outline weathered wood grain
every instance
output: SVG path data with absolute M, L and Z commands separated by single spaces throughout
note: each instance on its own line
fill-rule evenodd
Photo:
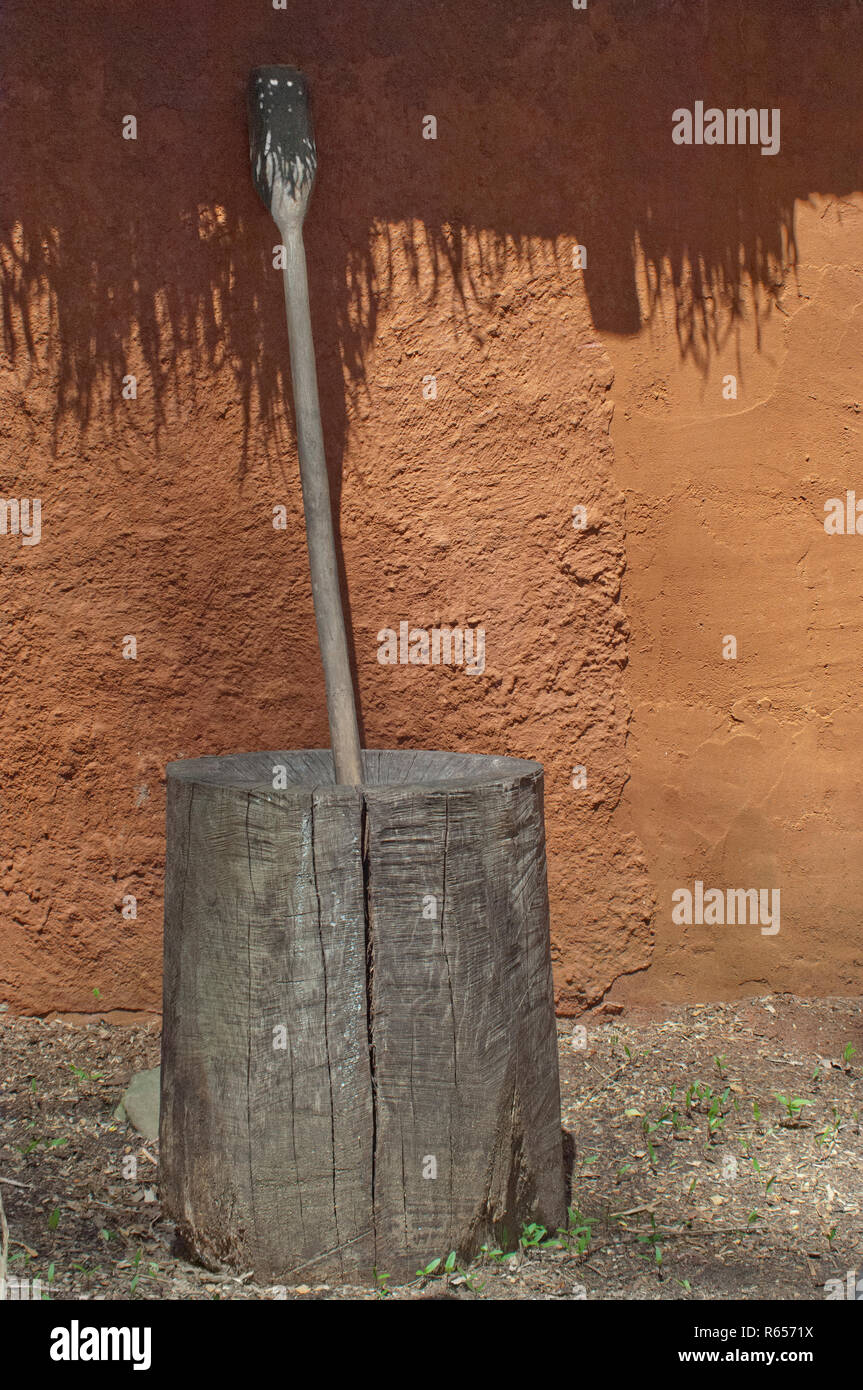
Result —
M 484 1242 L 515 1237 L 526 1220 L 555 1227 L 565 1216 L 558 1079 L 548 927 L 541 767 L 518 760 L 402 750 L 365 752 L 363 788 L 334 787 L 330 753 L 312 750 L 192 760 L 169 765 L 161 1141 L 163 1201 L 189 1251 L 205 1262 L 252 1269 L 263 1279 L 407 1273 L 451 1248 L 468 1257 Z M 288 768 L 287 789 L 272 790 L 275 765 Z

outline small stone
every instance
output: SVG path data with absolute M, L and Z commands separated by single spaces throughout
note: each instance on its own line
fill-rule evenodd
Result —
M 160 1068 L 155 1068 L 134 1074 L 118 1108 L 123 1110 L 129 1121 L 147 1140 L 157 1140 L 159 1133 L 160 1080 Z M 119 1113 L 115 1112 L 115 1118 L 122 1118 Z

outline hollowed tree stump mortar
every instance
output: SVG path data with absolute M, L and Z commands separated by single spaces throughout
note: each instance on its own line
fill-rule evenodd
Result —
M 262 1281 L 407 1273 L 454 1248 L 467 1259 L 484 1243 L 514 1238 L 526 1221 L 557 1228 L 565 1214 L 557 1051 L 550 954 L 541 765 L 508 758 L 406 750 L 365 752 L 363 788 L 334 785 L 331 754 L 312 750 L 201 758 L 168 764 L 161 1163 L 163 1201 L 188 1252 L 203 1263 L 253 1271 Z

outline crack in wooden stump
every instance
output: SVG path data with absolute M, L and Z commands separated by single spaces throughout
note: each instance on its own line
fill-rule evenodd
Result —
M 446 913 L 446 891 L 447 861 L 449 838 L 449 795 L 444 791 L 444 811 L 445 815 L 442 872 L 440 924 L 441 948 L 446 966 L 452 1030 L 453 1095 L 458 1096 L 458 1068 L 456 1020 L 451 965 L 447 948 L 444 928 Z M 453 1126 L 453 1108 L 451 1102 L 449 1110 L 448 1140 L 449 1154 L 449 1189 L 450 1225 L 454 1225 L 454 1170 L 455 1164 Z
M 337 1163 L 335 1125 L 335 1106 L 329 1038 L 327 965 L 322 930 L 321 902 L 317 876 L 317 862 L 315 842 L 315 796 L 312 792 L 310 804 L 310 833 L 312 864 L 312 878 L 317 908 L 317 921 L 323 983 L 324 1039 L 326 1052 L 330 1107 L 332 1162 L 332 1190 L 333 1214 L 336 1237 L 336 1249 L 341 1249 L 336 1186 Z
M 251 1083 L 252 1071 L 252 960 L 251 945 L 252 915 L 250 911 L 247 922 L 247 965 L 248 979 L 247 1002 L 247 1051 L 246 1084 L 248 1157 L 249 1177 L 249 1197 L 252 1221 L 252 1248 L 256 1247 L 258 1238 L 253 1155 Z M 249 878 L 253 901 L 256 897 L 252 865 L 249 820 L 253 795 L 250 790 L 247 795 L 245 823 L 245 832 Z
M 371 1196 L 373 1264 L 377 1262 L 376 1179 L 378 1112 L 376 1049 L 374 1037 L 374 946 L 370 881 L 370 830 L 367 801 L 361 791 L 361 861 L 363 884 L 363 900 L 365 947 L 366 960 L 365 967 L 366 1013 L 372 1108 L 371 1159 Z

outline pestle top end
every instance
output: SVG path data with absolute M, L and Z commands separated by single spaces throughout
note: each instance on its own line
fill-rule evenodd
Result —
M 289 211 L 291 204 L 304 213 L 315 175 L 317 160 L 310 112 L 308 82 L 300 71 L 289 66 L 273 65 L 252 69 L 247 88 L 247 99 L 252 177 L 259 196 L 278 221 L 277 211 Z

